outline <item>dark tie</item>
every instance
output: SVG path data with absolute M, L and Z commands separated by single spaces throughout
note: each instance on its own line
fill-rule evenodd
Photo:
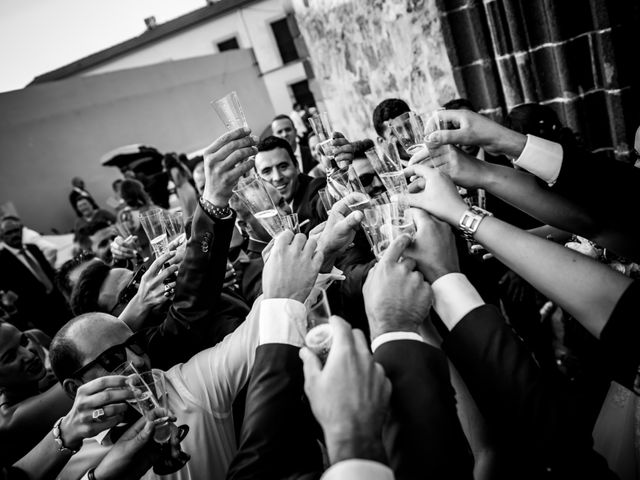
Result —
M 50 293 L 53 288 L 53 284 L 46 274 L 37 260 L 31 256 L 31 254 L 24 248 L 20 250 L 21 257 L 25 259 L 29 267 L 32 272 L 36 277 L 43 285 L 45 287 L 46 293 Z

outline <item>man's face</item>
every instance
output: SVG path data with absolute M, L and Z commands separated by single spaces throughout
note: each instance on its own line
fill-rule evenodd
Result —
M 73 340 L 80 356 L 80 365 L 84 366 L 95 360 L 105 351 L 115 346 L 121 345 L 127 341 L 133 334 L 126 324 L 111 316 L 107 316 L 102 320 L 85 322 L 73 331 Z M 138 355 L 130 348 L 125 348 L 126 356 L 122 363 L 131 362 L 138 371 L 148 371 L 150 367 L 150 361 L 147 354 Z M 101 364 L 97 362 L 81 375 L 84 382 L 112 374 L 112 371 L 107 371 Z
M 197 189 L 200 194 L 204 191 L 205 181 L 204 162 L 200 162 L 202 163 L 197 164 L 193 172 L 193 178 Z
M 127 286 L 135 273 L 133 271 L 123 268 L 113 268 L 104 280 L 99 293 L 98 303 L 101 308 L 101 311 L 110 313 L 114 315 L 119 315 L 124 307 L 124 305 L 119 305 L 119 298 L 121 293 Z M 120 311 L 114 310 L 117 306 Z
M 384 141 L 390 143 L 395 142 L 400 158 L 404 163 L 406 165 L 412 156 L 408 153 L 407 153 L 401 143 L 397 139 L 390 125 L 391 120 L 387 120 L 383 124 L 382 136 L 377 138 L 379 142 Z
M 76 204 L 76 206 L 81 215 L 86 217 L 90 216 L 93 212 L 93 207 L 89 200 L 83 198 L 79 200 L 78 200 Z
M 282 148 L 277 148 L 270 151 L 259 152 L 255 157 L 255 167 L 260 177 L 271 184 L 284 198 L 286 202 L 291 202 L 298 186 L 298 180 L 299 172 L 286 150 Z
M 6 220 L 0 223 L 0 239 L 4 241 L 8 245 L 13 248 L 19 249 L 22 248 L 22 231 L 23 227 L 21 222 L 13 220 Z
M 249 211 L 244 204 L 240 204 L 235 208 L 238 218 L 238 224 L 240 228 L 244 229 L 251 238 L 265 242 L 269 242 L 272 238 L 260 223 Z M 285 216 L 292 213 L 291 209 L 282 195 L 269 183 L 264 183 L 265 187 L 275 206 L 280 216 Z
M 273 121 L 271 126 L 273 135 L 277 137 L 285 139 L 291 146 L 295 153 L 297 146 L 297 132 L 293 124 L 290 120 L 286 119 L 279 119 L 274 121 Z
M 22 332 L 9 323 L 0 323 L 0 387 L 4 387 L 8 389 L 28 386 L 36 383 L 46 375 L 46 371 L 43 363 L 38 353 L 38 347 Z
M 367 193 L 372 198 L 380 194 L 385 192 L 385 188 L 368 159 L 357 158 L 353 160 L 352 164 L 356 173 Z
M 317 145 L 319 144 L 319 140 L 318 136 L 314 135 L 311 135 L 308 139 L 308 145 L 312 156 L 316 162 L 320 163 L 320 154 L 316 151 L 317 149 Z
M 109 227 L 97 232 L 92 238 L 92 247 L 96 256 L 108 264 L 112 262 L 112 255 L 110 247 L 113 240 L 117 237 L 118 233 L 113 228 Z

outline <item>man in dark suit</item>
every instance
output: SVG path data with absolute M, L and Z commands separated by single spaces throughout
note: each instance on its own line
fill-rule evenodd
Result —
M 300 225 L 304 233 L 319 223 L 317 206 L 319 202 L 318 191 L 326 186 L 326 179 L 322 178 L 315 179 L 305 174 L 300 172 L 291 145 L 284 139 L 272 136 L 262 140 L 258 146 L 258 153 L 255 157 L 255 168 L 260 177 L 274 186 L 290 206 L 292 211 L 298 214 Z
M 317 164 L 310 150 L 307 138 L 298 136 L 298 133 L 291 118 L 286 115 L 278 115 L 272 120 L 271 127 L 272 135 L 276 137 L 281 138 L 287 141 L 291 147 L 299 170 L 303 173 L 308 174 Z
M 79 177 L 74 177 L 71 182 L 73 188 L 69 195 L 69 200 L 72 206 L 78 217 L 82 216 L 81 212 L 80 212 L 76 206 L 78 199 L 83 198 L 87 199 L 92 205 L 94 209 L 98 210 L 99 208 L 97 204 L 90 193 L 86 190 L 84 181 Z
M 19 296 L 16 305 L 21 319 L 32 324 L 49 335 L 54 335 L 60 327 L 70 319 L 70 312 L 63 296 L 54 283 L 55 273 L 40 250 L 34 245 L 27 245 L 22 243 L 22 222 L 16 216 L 5 216 L 0 221 L 0 239 L 5 243 L 0 248 L 0 290 L 11 290 Z

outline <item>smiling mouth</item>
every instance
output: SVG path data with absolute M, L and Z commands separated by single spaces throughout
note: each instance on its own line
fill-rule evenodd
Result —
M 286 184 L 282 185 L 278 185 L 275 187 L 277 190 L 282 191 L 286 189 L 288 185 L 289 184 Z

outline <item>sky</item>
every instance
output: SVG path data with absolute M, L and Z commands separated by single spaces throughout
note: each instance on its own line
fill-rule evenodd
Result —
M 206 5 L 206 0 L 0 0 L 0 92 L 21 89 L 39 75 L 62 66 L 140 34 L 145 30 L 144 18 L 154 16 L 161 23 Z

